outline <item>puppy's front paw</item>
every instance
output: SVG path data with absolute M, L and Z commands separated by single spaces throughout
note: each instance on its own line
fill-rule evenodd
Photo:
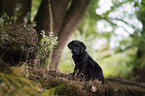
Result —
M 68 75 L 68 79 L 71 80 L 73 80 L 75 76 L 73 75 L 75 74 L 71 73 Z

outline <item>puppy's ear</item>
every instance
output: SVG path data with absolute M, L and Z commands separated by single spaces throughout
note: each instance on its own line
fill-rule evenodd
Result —
M 68 48 L 71 49 L 72 49 L 72 45 L 74 41 L 72 41 L 68 44 Z
M 86 49 L 86 47 L 82 41 L 81 43 L 81 53 L 83 53 Z

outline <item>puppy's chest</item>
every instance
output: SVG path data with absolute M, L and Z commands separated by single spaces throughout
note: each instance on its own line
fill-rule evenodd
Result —
M 85 60 L 83 59 L 85 58 L 80 57 L 82 56 L 77 56 L 73 55 L 72 57 L 75 63 L 79 63 Z
M 79 67 L 84 66 L 82 65 L 87 65 L 88 62 L 85 61 L 87 60 L 78 56 L 77 57 L 75 56 L 74 55 L 73 59 L 75 63 L 76 66 Z

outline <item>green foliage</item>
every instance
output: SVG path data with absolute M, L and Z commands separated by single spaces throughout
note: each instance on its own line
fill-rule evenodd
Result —
M 96 13 L 96 9 L 99 8 L 98 3 L 98 1 L 94 0 L 92 0 L 85 15 L 78 28 L 74 34 L 71 39 L 77 39 L 82 41 L 86 44 L 88 53 L 92 56 L 94 60 L 98 62 L 101 67 L 102 67 L 105 77 L 110 77 L 108 76 L 114 77 L 118 77 L 127 79 L 132 80 L 134 79 L 133 74 L 134 69 L 140 66 L 144 66 L 145 64 L 145 55 L 142 56 L 141 60 L 137 58 L 138 50 L 142 50 L 141 52 L 144 54 L 145 37 L 144 33 L 144 24 L 145 26 L 144 17 L 144 3 L 143 5 L 144 0 L 140 1 L 132 0 L 121 0 L 123 1 L 116 0 L 112 0 L 112 5 L 108 10 L 101 14 Z M 73 61 L 71 57 L 71 54 L 67 47 L 65 48 L 60 62 L 59 69 L 61 72 L 68 73 L 73 71 L 74 62 Z M 128 6 L 129 4 L 133 10 L 125 10 Z M 102 25 L 96 25 L 101 23 L 98 22 L 103 22 L 100 24 L 103 24 L 103 28 L 99 30 L 98 26 L 102 27 Z M 143 25 L 142 29 L 136 25 L 140 25 L 142 24 Z M 131 23 L 134 19 L 138 19 L 137 18 L 141 20 L 137 20 L 132 23 Z M 107 29 L 108 25 L 111 30 L 103 30 Z M 133 31 L 129 33 L 130 29 L 133 29 Z M 122 32 L 119 30 L 121 29 L 125 30 Z M 124 37 L 123 34 L 128 34 Z M 113 44 L 113 47 L 110 45 Z M 118 29 L 118 31 L 115 30 Z
M 12 17 L 8 16 L 5 12 L 0 18 L 0 27 L 4 27 L 8 25 L 12 25 L 13 23 L 14 17 Z
M 82 34 L 84 37 L 84 38 L 91 35 L 91 37 L 95 38 L 95 37 L 97 34 L 95 26 L 96 26 L 96 20 L 98 20 L 98 18 L 96 18 L 96 10 L 99 6 L 98 5 L 99 0 L 91 0 L 86 12 L 85 15 L 84 15 L 82 20 L 77 29 L 77 31 L 79 31 L 81 36 Z
M 21 10 L 20 12 L 21 4 L 17 4 L 15 7 L 14 11 L 13 16 L 10 16 L 5 13 L 4 12 L 0 18 L 0 27 L 4 27 L 10 25 L 14 25 L 17 19 L 17 16 L 21 15 Z
M 100 61 L 101 66 L 102 64 L 104 75 L 108 77 L 114 77 L 125 78 L 131 80 L 129 79 L 134 79 L 130 76 L 134 75 L 132 73 L 133 68 L 134 68 L 132 64 L 130 64 L 133 59 L 134 58 L 128 55 L 131 54 L 129 55 L 134 55 L 134 54 L 133 52 L 132 54 L 127 52 L 125 53 L 114 54 L 113 56 L 107 58 Z M 113 57 L 113 61 L 112 59 Z
M 20 4 L 16 4 L 13 14 L 13 16 L 10 16 L 5 13 L 4 12 L 0 18 L 0 27 L 5 27 L 9 25 L 15 25 L 16 22 L 19 15 L 20 16 L 22 14 L 20 8 L 21 10 L 22 5 Z M 31 19 L 30 21 L 31 18 L 30 13 L 29 11 L 26 16 L 23 18 L 24 22 L 24 24 L 26 24 L 30 23 Z M 36 26 L 35 22 L 32 22 L 31 24 L 34 28 Z

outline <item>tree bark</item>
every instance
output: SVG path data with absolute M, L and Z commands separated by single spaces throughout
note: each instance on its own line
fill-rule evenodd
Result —
M 3 0 L 0 0 L 0 13 L 3 13 L 2 12 L 2 8 Z M 0 15 L 1 18 L 1 14 Z
M 85 12 L 90 0 L 73 0 L 73 1 L 67 13 L 66 14 L 65 19 L 61 28 L 58 35 L 58 44 L 55 49 L 52 57 L 52 63 L 49 65 L 51 65 L 50 68 L 52 70 L 57 70 L 58 62 L 59 62 L 62 51 L 67 42 L 69 38 L 77 27 L 83 16 Z

